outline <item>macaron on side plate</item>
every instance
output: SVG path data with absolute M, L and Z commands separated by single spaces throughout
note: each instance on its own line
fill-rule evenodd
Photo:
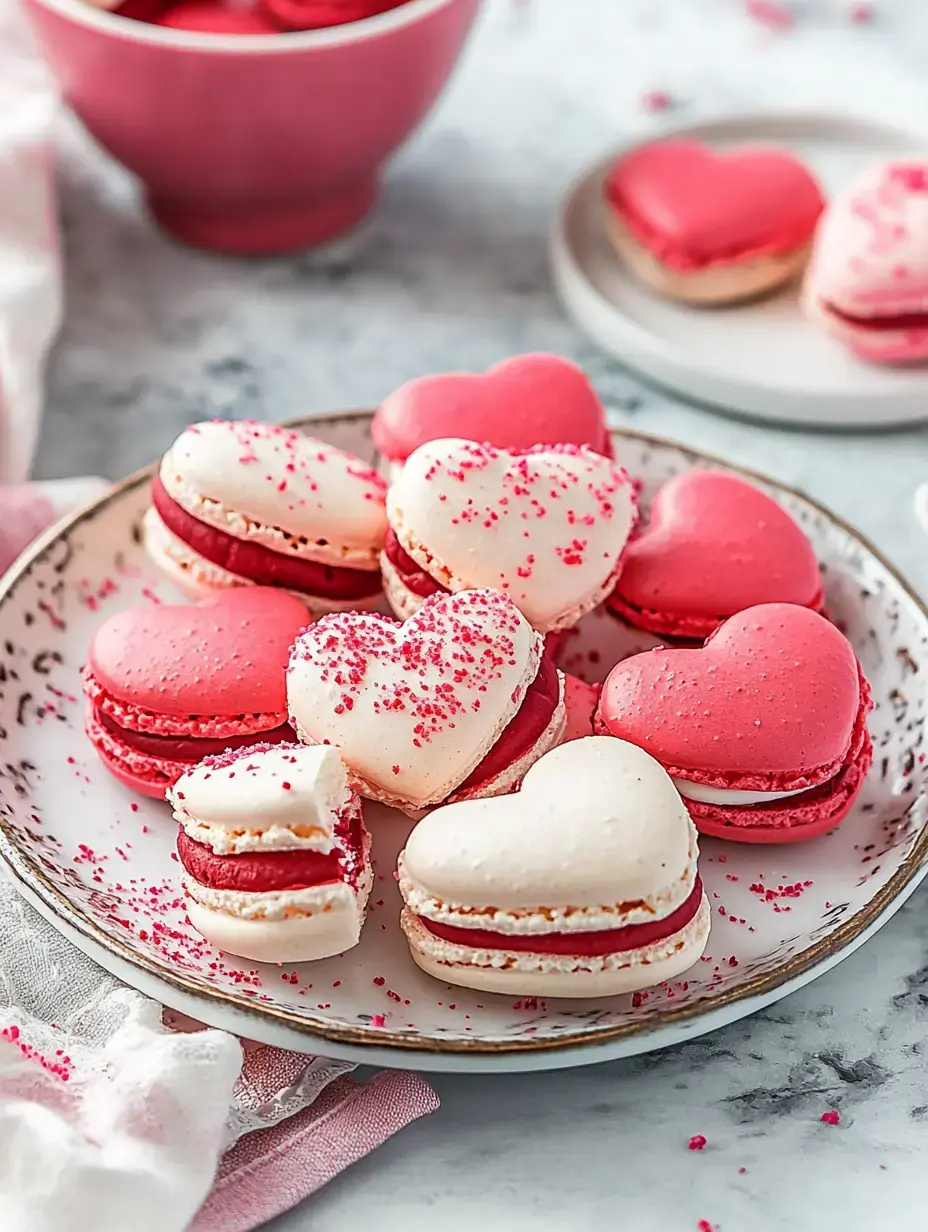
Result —
M 384 1065 L 467 1071 L 539 1070 L 587 1063 L 656 1049 L 725 1025 L 784 996 L 841 961 L 888 920 L 928 871 L 928 764 L 920 758 L 928 676 L 928 612 L 899 576 L 854 531 L 799 494 L 749 474 L 796 518 L 822 561 L 826 608 L 845 628 L 873 686 L 875 705 L 869 724 L 877 755 L 851 816 L 833 834 L 799 844 L 757 847 L 702 839 L 699 869 L 713 914 L 705 959 L 669 984 L 635 995 L 588 1001 L 546 1000 L 452 989 L 416 968 L 399 926 L 401 898 L 392 872 L 412 822 L 383 806 L 364 807 L 374 845 L 375 881 L 361 944 L 340 957 L 280 968 L 232 958 L 213 949 L 187 924 L 178 863 L 172 858 L 176 829 L 167 805 L 134 794 L 107 774 L 84 735 L 80 673 L 93 632 L 114 613 L 137 604 L 182 601 L 148 562 L 138 538 L 152 471 L 138 473 L 46 535 L 0 585 L 0 854 L 25 897 L 76 945 L 128 984 L 207 1023 L 265 1043 Z M 659 485 L 681 470 L 724 463 L 654 437 L 616 432 L 615 456 L 643 482 L 646 506 Z M 640 647 L 635 634 L 601 611 L 586 618 L 564 650 L 565 670 L 601 680 L 618 656 Z M 312 420 L 313 434 L 374 461 L 369 414 L 356 411 Z
M 848 428 L 887 426 L 926 419 L 926 365 L 892 366 L 869 364 L 850 353 L 800 312 L 798 281 L 764 299 L 720 308 L 695 308 L 655 295 L 633 277 L 617 256 L 607 236 L 604 183 L 608 170 L 623 149 L 618 147 L 580 175 L 568 190 L 552 226 L 550 248 L 554 279 L 563 305 L 581 329 L 607 351 L 659 385 L 715 409 L 776 422 Z M 928 133 L 837 114 L 793 114 L 785 112 L 742 116 L 658 129 L 623 148 L 674 137 L 695 139 L 723 152 L 734 147 L 771 145 L 788 148 L 806 162 L 821 184 L 827 199 L 867 167 L 888 158 L 925 155 Z

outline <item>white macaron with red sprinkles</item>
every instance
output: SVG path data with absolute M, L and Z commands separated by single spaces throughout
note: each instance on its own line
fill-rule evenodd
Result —
M 386 531 L 384 480 L 358 457 L 288 428 L 255 421 L 233 422 L 214 420 L 188 426 L 165 455 L 152 485 L 152 504 L 142 524 L 145 546 L 152 559 L 187 597 L 200 598 L 225 588 L 251 584 L 280 587 L 298 595 L 314 613 L 371 606 L 380 597 L 379 558 Z
M 587 447 L 572 445 L 538 446 L 517 452 L 451 437 L 426 443 L 412 454 L 387 495 L 388 531 L 382 561 L 384 588 L 394 610 L 402 617 L 410 616 L 429 594 L 490 587 L 506 592 L 536 630 L 543 633 L 572 627 L 613 589 L 621 567 L 622 554 L 636 517 L 636 491 L 624 467 Z
M 697 872 L 697 833 L 669 776 L 655 760 L 635 746 L 614 738 L 591 736 L 562 745 L 538 761 L 526 774 L 520 791 L 494 799 L 451 804 L 433 812 L 414 829 L 398 862 L 398 880 L 406 905 L 401 918 L 413 959 L 422 970 L 446 983 L 491 992 L 524 996 L 597 998 L 632 992 L 678 977 L 700 959 L 707 942 L 711 912 Z
M 177 852 L 182 866 L 189 921 L 207 939 L 225 952 L 253 960 L 273 963 L 317 960 L 344 952 L 358 943 L 372 883 L 369 836 L 364 826 L 359 797 L 351 790 L 344 764 L 335 748 L 276 744 L 233 750 L 207 758 L 180 778 L 167 793 L 179 826 Z
M 479 590 L 433 596 L 405 624 L 373 613 L 333 613 L 303 631 L 292 649 L 286 687 L 291 725 L 303 742 L 337 745 L 361 794 L 415 815 L 448 799 L 499 794 L 516 786 L 530 765 L 562 739 L 566 723 L 563 676 L 544 652 L 544 638 L 533 630 L 511 599 L 499 591 Z

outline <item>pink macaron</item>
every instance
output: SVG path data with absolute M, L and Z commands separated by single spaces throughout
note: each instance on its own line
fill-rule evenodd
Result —
M 928 359 L 928 160 L 891 161 L 869 170 L 833 198 L 819 226 L 803 293 L 803 302 L 808 315 L 851 351 L 872 362 L 905 363 Z
M 613 590 L 636 514 L 636 490 L 624 469 L 611 459 L 580 445 L 537 446 L 524 451 L 511 451 L 462 439 L 440 439 L 422 446 L 412 454 L 388 494 L 389 531 L 382 560 L 385 591 L 396 613 L 404 617 L 417 610 L 426 594 L 493 587 L 507 593 L 537 631 L 548 633 L 573 626 Z
M 870 768 L 873 747 L 865 725 L 871 705 L 870 691 L 850 644 L 832 624 L 809 609 L 787 604 L 768 604 L 751 608 L 727 620 L 701 649 L 661 648 L 631 657 L 614 667 L 604 684 L 595 720 L 596 731 L 636 743 L 660 761 L 672 777 L 701 833 L 742 842 L 777 843 L 813 838 L 834 828 L 848 814 Z
M 771 602 L 794 603 L 820 612 L 823 602 L 821 576 L 813 548 L 798 525 L 777 501 L 745 480 L 724 471 L 693 469 L 677 475 L 659 490 L 651 506 L 648 522 L 627 547 L 616 587 L 608 601 L 610 610 L 630 625 L 675 640 L 704 641 L 723 620 L 747 608 Z
M 188 769 L 167 793 L 179 826 L 177 849 L 188 899 L 187 912 L 193 927 L 220 949 L 247 959 L 272 963 L 311 961 L 341 953 L 358 943 L 373 878 L 370 857 L 370 839 L 363 822 L 359 797 L 352 791 L 338 751 L 326 746 L 306 747 L 288 743 L 230 750 Z
M 540 353 L 517 356 L 496 365 L 483 374 L 447 373 L 410 380 L 385 399 L 373 418 L 372 433 L 387 474 L 394 478 L 410 455 L 422 445 L 439 438 L 452 437 L 487 443 L 506 449 L 525 450 L 534 445 L 575 444 L 611 456 L 612 448 L 603 407 L 584 371 L 557 355 Z
M 601 998 L 626 993 L 676 978 L 700 960 L 708 938 L 712 914 L 697 872 L 698 847 L 693 823 L 667 774 L 652 757 L 628 742 L 591 736 L 564 744 L 536 762 L 527 773 L 520 791 L 496 798 L 453 803 L 436 810 L 414 829 L 399 860 L 397 879 L 406 905 L 400 920 L 416 965 L 443 983 L 514 996 Z
M 291 644 L 310 619 L 306 607 L 290 595 L 266 588 L 253 587 L 231 591 L 193 606 L 153 605 L 123 611 L 110 618 L 95 634 L 83 672 L 83 689 L 89 700 L 85 724 L 88 737 L 107 768 L 124 784 L 145 795 L 162 798 L 167 788 L 204 756 L 261 742 L 293 740 L 287 717 L 285 675 Z
M 543 638 L 534 631 L 509 597 L 498 591 L 479 590 L 433 596 L 404 624 L 373 613 L 341 613 L 328 616 L 304 631 L 292 650 L 287 685 L 291 722 L 302 742 L 337 745 L 361 794 L 417 816 L 445 800 L 498 794 L 515 788 L 531 764 L 562 740 L 566 724 L 563 679 L 550 657 L 543 654 Z
M 379 557 L 386 529 L 384 480 L 357 457 L 291 429 L 254 421 L 216 421 L 194 424 L 183 432 L 165 455 L 152 485 L 152 505 L 144 520 L 144 541 L 150 556 L 182 592 L 195 599 L 230 588 L 249 585 L 275 586 L 299 595 L 313 614 L 375 605 L 380 596 Z
M 731 303 L 768 293 L 800 274 L 805 265 L 814 230 L 824 204 L 820 189 L 806 166 L 792 152 L 772 147 L 716 150 L 696 140 L 674 139 L 640 145 L 617 158 L 605 180 L 607 231 L 621 259 L 642 282 L 667 297 L 697 304 L 710 305 Z

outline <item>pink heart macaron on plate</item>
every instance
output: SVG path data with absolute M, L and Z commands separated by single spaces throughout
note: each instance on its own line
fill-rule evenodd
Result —
M 869 169 L 832 199 L 819 227 L 804 288 L 804 303 L 811 318 L 856 354 L 873 362 L 902 363 L 928 360 L 928 160 L 892 160 Z
M 152 505 L 144 521 L 144 541 L 153 560 L 182 592 L 196 599 L 229 588 L 253 584 L 273 586 L 296 593 L 313 613 L 372 606 L 380 596 L 379 557 L 385 533 L 384 480 L 357 457 L 300 433 L 276 425 L 249 421 L 211 421 L 189 426 L 167 452 L 152 483 Z
M 129 788 L 162 799 L 168 786 L 203 757 L 232 747 L 293 738 L 287 722 L 285 675 L 290 645 L 310 619 L 306 608 L 292 596 L 265 588 L 252 587 L 228 592 L 195 605 L 147 605 L 119 612 L 103 624 L 92 641 L 83 674 L 83 689 L 88 699 L 86 729 L 91 742 L 107 768 Z
M 477 590 L 454 595 L 434 595 L 405 624 L 374 614 L 334 614 L 307 629 L 295 643 L 289 666 L 287 688 L 291 720 L 302 741 L 337 745 L 362 795 L 399 807 L 414 816 L 452 796 L 491 795 L 513 789 L 533 761 L 560 741 L 566 724 L 563 679 L 549 656 L 543 655 L 543 643 L 508 597 L 497 591 Z
M 664 295 L 695 303 L 731 303 L 773 290 L 802 271 L 824 200 L 815 178 L 801 160 L 786 148 L 738 148 L 720 151 L 693 139 L 676 138 L 643 144 L 617 158 L 605 181 L 607 229 L 620 255 L 638 277 Z
M 569 446 L 540 447 L 517 453 L 456 438 L 427 443 L 413 454 L 388 493 L 389 534 L 382 561 L 385 589 L 395 611 L 404 617 L 417 608 L 428 589 L 457 591 L 490 586 L 507 593 L 535 628 L 544 633 L 573 626 L 612 590 L 636 513 L 636 491 L 626 471 L 615 462 L 586 448 Z
M 410 454 L 425 443 L 443 437 L 462 438 L 507 449 L 524 450 L 538 444 L 551 445 L 564 443 L 587 446 L 595 451 L 610 455 L 611 445 L 603 407 L 584 371 L 558 355 L 528 354 L 506 360 L 482 374 L 449 373 L 419 378 L 400 387 L 385 400 L 372 420 L 374 441 L 387 468 L 395 477 Z
M 406 905 L 402 922 L 415 962 L 438 980 L 487 992 L 546 997 L 610 997 L 674 979 L 697 963 L 707 944 L 711 914 L 697 871 L 697 845 L 694 827 L 669 777 L 653 758 L 627 742 L 592 736 L 563 745 L 533 765 L 518 792 L 493 799 L 447 804 L 415 828 L 399 861 L 399 884 Z
M 217 950 L 191 923 L 170 805 L 127 788 L 111 775 L 86 739 L 80 673 L 94 635 L 109 619 L 128 609 L 179 603 L 177 594 L 134 535 L 149 502 L 150 473 L 132 477 L 50 536 L 21 562 L 0 588 L 0 767 L 0 856 L 29 903 L 104 967 L 155 1000 L 240 1036 L 309 1053 L 402 1068 L 456 1070 L 465 1073 L 537 1070 L 614 1058 L 682 1042 L 760 1009 L 827 970 L 880 927 L 918 883 L 928 853 L 928 764 L 918 760 L 928 680 L 928 617 L 920 600 L 860 537 L 805 496 L 757 476 L 747 477 L 777 497 L 807 536 L 824 565 L 825 603 L 860 658 L 878 704 L 867 720 L 877 751 L 872 769 L 844 822 L 825 837 L 802 843 L 751 845 L 700 837 L 699 872 L 713 913 L 708 945 L 700 961 L 673 980 L 629 994 L 585 999 L 493 994 L 440 983 L 416 966 L 399 923 L 404 904 L 393 875 L 414 826 L 408 817 L 365 798 L 363 804 L 375 869 L 367 916 L 357 944 L 328 958 L 274 964 Z M 616 455 L 643 484 L 645 503 L 673 474 L 710 463 L 700 452 L 625 430 L 615 434 Z M 371 462 L 370 415 L 343 413 L 306 424 L 315 437 Z M 216 846 L 219 806 L 200 800 L 190 838 Z M 244 836 L 270 832 L 266 814 L 282 818 L 269 800 L 240 827 Z M 580 729 L 595 698 L 578 693 Z M 865 979 L 880 955 L 865 952 L 859 960 Z M 206 886 L 221 865 L 196 868 Z M 621 624 L 604 612 L 597 624 L 621 631 Z M 594 666 L 605 675 L 606 645 Z
M 850 810 L 870 768 L 873 752 L 866 724 L 871 705 L 870 689 L 847 639 L 824 618 L 804 608 L 784 603 L 752 607 L 724 623 L 702 649 L 658 649 L 627 659 L 612 670 L 603 687 L 594 725 L 596 730 L 638 743 L 667 768 L 702 833 L 748 843 L 778 843 L 814 838 L 835 828 Z
M 688 471 L 673 478 L 659 490 L 652 504 L 647 527 L 628 545 L 617 585 L 608 603 L 611 610 L 634 626 L 673 639 L 704 640 L 726 618 L 756 604 L 775 602 L 795 603 L 817 611 L 822 607 L 822 586 L 818 563 L 809 540 L 783 507 L 757 487 L 728 472 L 710 469 Z

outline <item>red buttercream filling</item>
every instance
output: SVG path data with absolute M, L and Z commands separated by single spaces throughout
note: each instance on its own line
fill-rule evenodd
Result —
M 180 828 L 177 839 L 177 852 L 183 868 L 196 882 L 209 888 L 252 893 L 293 890 L 339 881 L 354 885 L 362 851 L 362 817 L 360 807 L 347 811 L 335 827 L 336 848 L 327 854 L 305 849 L 265 852 L 250 852 L 224 855 L 215 853 L 209 846 L 195 841 Z
M 521 706 L 500 737 L 471 774 L 455 790 L 469 789 L 491 780 L 531 750 L 548 726 L 558 704 L 560 687 L 558 673 L 554 659 L 543 655 L 538 673 L 526 693 Z
M 402 547 L 393 529 L 389 527 L 385 541 L 385 554 L 407 589 L 418 596 L 427 597 L 436 593 L 448 593 L 447 589 L 438 582 L 414 560 Z
M 205 756 L 218 754 L 228 749 L 236 749 L 252 746 L 259 741 L 268 744 L 276 744 L 295 741 L 295 733 L 287 723 L 269 731 L 220 737 L 164 736 L 130 729 L 122 726 L 111 717 L 95 706 L 93 715 L 100 725 L 130 748 L 142 754 L 171 761 L 197 763 Z
M 877 331 L 904 331 L 928 329 L 928 312 L 917 312 L 884 316 L 858 316 L 839 309 L 832 303 L 825 301 L 824 306 L 829 314 L 856 328 Z
M 261 545 L 236 538 L 200 521 L 170 497 L 159 478 L 155 476 L 152 483 L 152 502 L 163 522 L 173 534 L 201 556 L 220 567 L 260 585 L 277 586 L 302 593 L 335 600 L 361 599 L 377 593 L 381 587 L 379 572 L 332 566 L 283 554 Z
M 616 929 L 582 932 L 510 935 L 488 930 L 460 928 L 417 916 L 428 931 L 448 942 L 472 948 L 561 955 L 594 957 L 637 950 L 659 942 L 682 930 L 696 915 L 702 900 L 702 880 L 697 876 L 692 892 L 681 906 L 668 916 L 660 920 Z

